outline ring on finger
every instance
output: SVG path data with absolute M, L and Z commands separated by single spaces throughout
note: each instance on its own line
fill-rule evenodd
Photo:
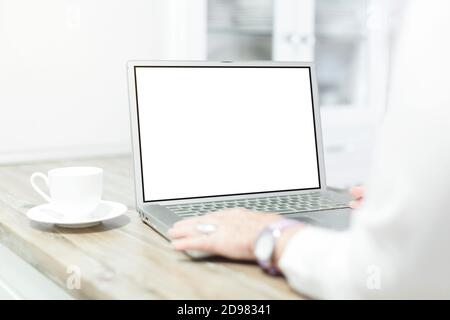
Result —
M 209 234 L 213 233 L 217 230 L 217 226 L 216 224 L 208 223 L 201 223 L 196 225 L 196 230 L 203 234 L 209 235 Z

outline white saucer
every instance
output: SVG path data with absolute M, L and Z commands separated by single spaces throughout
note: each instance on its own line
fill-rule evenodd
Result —
M 94 226 L 100 224 L 101 222 L 115 218 L 123 214 L 127 211 L 127 207 L 120 203 L 109 201 L 100 201 L 100 202 L 96 209 L 89 214 L 80 218 L 64 217 L 64 214 L 54 210 L 50 204 L 43 204 L 29 209 L 26 214 L 29 219 L 36 222 L 50 224 L 55 224 L 58 226 L 68 228 L 82 228 Z

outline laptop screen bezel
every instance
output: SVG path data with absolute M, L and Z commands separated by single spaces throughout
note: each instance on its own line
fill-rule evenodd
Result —
M 161 61 L 132 61 L 128 63 L 129 88 L 130 92 L 130 112 L 131 130 L 133 150 L 136 195 L 137 205 L 144 204 L 163 204 L 167 205 L 188 202 L 190 203 L 195 202 L 216 201 L 254 197 L 265 197 L 275 195 L 285 195 L 295 193 L 301 193 L 310 192 L 313 190 L 323 190 L 325 183 L 322 139 L 320 121 L 320 114 L 317 105 L 317 88 L 313 63 L 290 63 L 268 62 L 247 62 L 243 63 L 233 62 L 186 62 L 180 61 L 176 62 L 170 61 L 165 62 Z M 145 199 L 145 186 L 144 182 L 141 146 L 139 110 L 136 73 L 137 68 L 159 68 L 157 67 L 196 68 L 216 68 L 220 67 L 225 68 L 307 68 L 309 71 L 312 108 L 314 123 L 314 129 L 318 178 L 318 187 L 283 190 L 278 190 L 219 195 L 211 195 L 181 198 L 150 200 Z

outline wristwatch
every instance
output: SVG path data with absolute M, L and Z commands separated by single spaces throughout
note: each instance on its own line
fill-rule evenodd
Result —
M 260 267 L 270 274 L 274 275 L 278 273 L 278 271 L 273 262 L 273 258 L 275 250 L 276 245 L 276 241 L 281 235 L 284 230 L 290 227 L 300 224 L 298 221 L 290 219 L 283 219 L 275 222 L 266 227 L 260 234 L 256 240 L 254 244 L 254 254 Z

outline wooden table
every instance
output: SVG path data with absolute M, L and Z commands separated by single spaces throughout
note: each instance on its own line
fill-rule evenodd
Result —
M 167 241 L 150 228 L 141 222 L 134 208 L 134 193 L 131 157 L 115 157 L 85 160 L 35 163 L 0 167 L 0 241 L 25 260 L 76 298 L 101 299 L 125 299 L 129 298 L 144 299 L 297 299 L 301 297 L 293 292 L 282 277 L 269 277 L 253 264 L 238 263 L 216 258 L 205 261 L 192 261 L 183 254 L 173 251 Z M 129 210 L 125 215 L 95 227 L 83 229 L 66 229 L 50 225 L 44 225 L 30 222 L 25 215 L 27 209 L 42 203 L 42 198 L 30 187 L 29 178 L 34 171 L 45 172 L 51 168 L 76 165 L 84 165 L 104 167 L 104 199 L 121 202 L 127 205 Z M 73 277 L 77 275 L 80 270 L 81 287 L 77 289 Z

